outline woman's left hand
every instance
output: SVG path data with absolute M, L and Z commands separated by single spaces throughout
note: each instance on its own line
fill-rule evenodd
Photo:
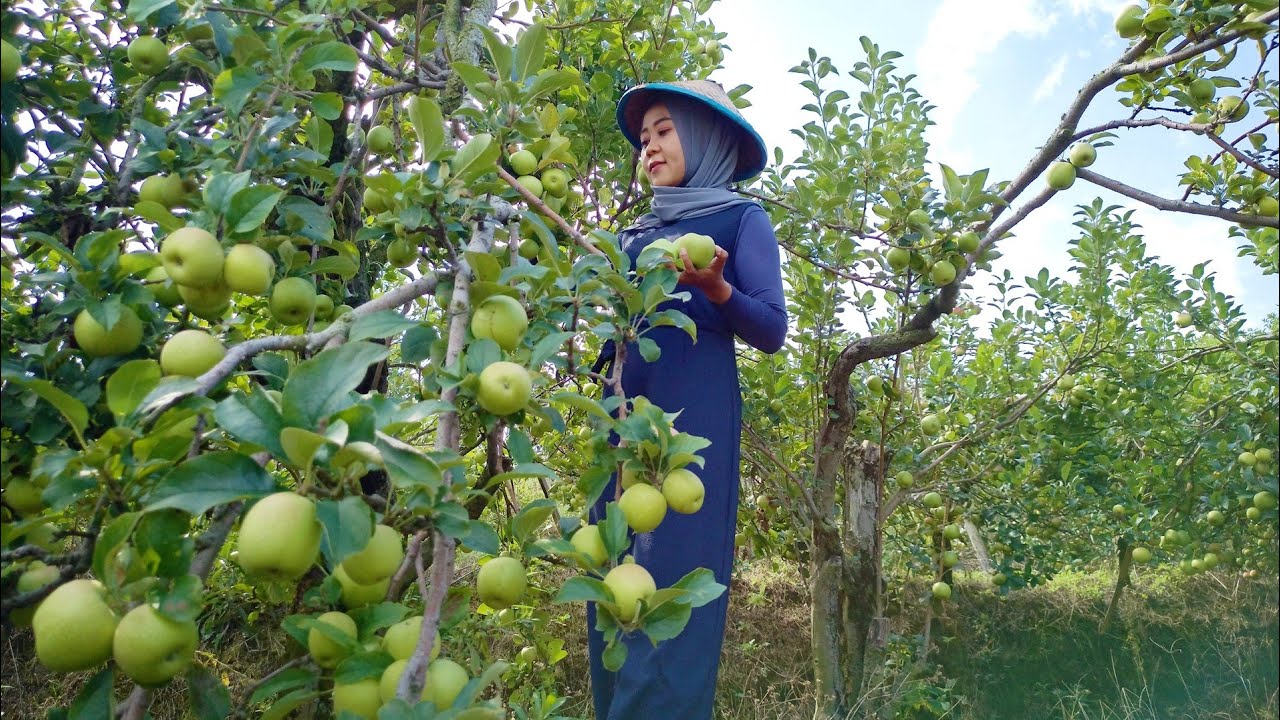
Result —
M 680 252 L 680 263 L 683 267 L 678 279 L 679 283 L 695 287 L 701 290 L 713 304 L 721 304 L 727 301 L 732 295 L 732 286 L 724 279 L 723 270 L 729 256 L 726 250 L 717 245 L 712 261 L 706 268 L 698 269 L 693 265 L 686 250 L 682 248 Z

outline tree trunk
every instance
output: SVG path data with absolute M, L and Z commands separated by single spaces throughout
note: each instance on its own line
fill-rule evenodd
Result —
M 964 527 L 969 538 L 970 542 L 978 561 L 979 566 L 982 572 L 989 575 L 993 572 L 993 567 L 986 547 L 979 529 L 971 520 L 966 518 L 964 522 Z
M 1124 588 L 1130 584 L 1130 572 L 1132 564 L 1132 547 L 1127 539 L 1122 536 L 1116 539 L 1118 563 L 1115 582 L 1112 595 L 1105 614 L 1099 626 L 1099 633 L 1105 633 L 1108 629 L 1115 616 L 1118 603 Z
M 874 620 L 879 614 L 881 580 L 880 575 L 878 514 L 883 491 L 883 472 L 879 448 L 865 441 L 847 454 L 845 481 L 846 486 L 844 544 L 847 551 L 844 594 L 846 598 L 844 622 L 846 657 L 842 670 L 848 700 L 855 700 L 860 697 L 865 679 L 868 635 Z

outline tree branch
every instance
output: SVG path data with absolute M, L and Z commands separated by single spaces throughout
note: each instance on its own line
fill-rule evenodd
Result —
M 1247 227 L 1280 227 L 1280 218 L 1243 213 L 1219 207 L 1164 198 L 1128 185 L 1085 169 L 1077 169 L 1077 175 L 1082 179 L 1161 210 L 1213 217 L 1229 221 Z

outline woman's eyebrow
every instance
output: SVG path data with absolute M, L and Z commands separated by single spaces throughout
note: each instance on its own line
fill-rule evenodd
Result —
M 648 131 L 650 127 L 656 126 L 664 121 L 671 121 L 671 118 L 668 116 L 662 116 L 653 121 L 653 123 L 649 126 L 642 127 L 641 131 L 642 133 Z

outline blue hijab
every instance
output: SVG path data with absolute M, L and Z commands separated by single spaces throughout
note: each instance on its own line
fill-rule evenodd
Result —
M 688 218 L 702 217 L 742 204 L 752 204 L 753 200 L 729 191 L 729 183 L 738 161 L 738 137 L 735 129 L 702 103 L 686 96 L 667 93 L 660 99 L 668 108 L 684 154 L 686 176 L 679 187 L 652 186 L 651 210 L 623 232 L 644 230 Z

